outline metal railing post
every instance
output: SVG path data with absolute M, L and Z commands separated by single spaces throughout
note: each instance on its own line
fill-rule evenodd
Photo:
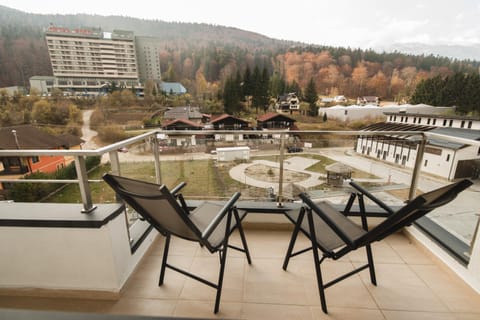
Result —
M 277 200 L 277 204 L 278 208 L 283 206 L 282 200 L 283 202 L 283 180 L 284 162 L 284 158 L 285 138 L 285 133 L 281 133 L 280 136 L 280 145 L 279 166 L 279 184 Z
M 415 161 L 415 165 L 413 169 L 411 181 L 411 184 L 409 192 L 408 200 L 412 200 L 416 195 L 416 192 L 422 164 L 424 155 L 427 138 L 425 135 L 422 135 L 422 139 L 419 144 L 418 147 Z
M 88 175 L 85 162 L 85 156 L 75 156 L 75 165 L 81 197 L 82 198 L 83 208 L 82 213 L 90 213 L 97 208 L 94 206 L 92 201 L 91 192 L 88 181 Z
M 111 151 L 109 152 L 109 156 L 111 167 L 111 172 L 116 175 L 121 175 L 120 170 L 120 163 L 118 153 L 117 151 Z
M 160 160 L 159 145 L 157 136 L 155 135 L 156 136 L 152 137 L 152 143 L 154 159 L 155 172 L 156 178 L 156 183 L 161 185 L 162 181 L 161 173 Z

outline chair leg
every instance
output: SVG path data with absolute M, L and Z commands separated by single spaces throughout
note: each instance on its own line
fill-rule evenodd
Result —
M 224 269 L 225 269 L 227 250 L 228 246 L 224 246 L 224 248 L 219 252 L 220 258 L 220 268 L 218 282 L 216 298 L 215 302 L 214 313 L 216 314 L 219 310 L 220 301 L 223 283 Z
M 164 281 L 165 271 L 167 264 L 168 253 L 169 249 L 170 239 L 170 234 L 167 234 L 165 240 L 163 256 L 162 263 L 159 280 L 159 284 L 157 285 L 161 286 L 162 285 Z
M 300 228 L 304 215 L 305 211 L 306 210 L 302 207 L 300 211 L 298 219 L 293 232 L 291 238 L 284 260 L 283 267 L 282 265 L 283 270 L 287 270 L 289 260 L 292 254 L 297 237 L 300 230 Z
M 328 312 L 326 304 L 325 292 L 323 291 L 325 290 L 320 266 L 321 262 L 318 253 L 318 246 L 316 240 L 316 235 L 315 230 L 312 213 L 310 208 L 307 215 L 309 224 L 310 234 L 310 238 L 312 245 L 312 249 L 315 268 L 317 278 L 317 282 L 321 304 L 322 309 L 325 314 L 329 313 Z
M 372 251 L 371 246 L 369 243 L 367 246 L 366 244 L 366 249 L 367 257 L 369 268 L 371 283 L 376 286 L 377 285 L 375 271 L 374 265 Z
M 214 312 L 215 314 L 218 313 L 219 309 L 221 294 L 223 284 L 223 280 L 224 272 L 226 261 L 228 245 L 230 230 L 232 215 L 232 211 L 234 210 L 230 210 L 230 212 L 228 213 L 224 240 L 223 247 L 221 251 L 219 251 L 220 259 L 220 267 L 219 276 L 217 284 L 217 291 L 215 303 Z
M 251 258 L 247 243 L 243 228 L 239 217 L 237 209 L 235 208 L 233 211 L 235 218 L 237 222 L 237 225 L 241 239 L 244 250 L 249 265 L 250 263 L 251 265 Z

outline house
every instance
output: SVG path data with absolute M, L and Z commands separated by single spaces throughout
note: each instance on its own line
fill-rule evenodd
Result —
M 249 128 L 249 122 L 239 118 L 237 118 L 231 115 L 225 114 L 224 114 L 217 117 L 215 117 L 210 120 L 210 124 L 211 124 L 214 130 L 248 130 Z
M 195 122 L 185 119 L 180 118 L 170 121 L 166 122 L 162 125 L 162 129 L 167 130 L 202 130 L 203 126 Z
M 208 122 L 210 119 L 210 115 L 203 114 L 199 111 L 199 107 L 185 106 L 181 106 L 179 107 L 172 107 L 167 109 L 164 113 L 163 118 L 167 120 L 185 119 L 198 124 Z
M 263 115 L 257 118 L 257 130 L 280 129 L 285 129 L 296 130 L 294 123 L 297 121 L 283 114 L 271 112 Z
M 194 135 L 190 136 L 188 135 L 178 135 L 170 134 L 163 138 L 162 147 L 169 146 L 177 147 L 180 146 L 193 146 L 198 145 Z M 176 119 L 171 121 L 166 122 L 162 125 L 162 129 L 167 130 L 203 130 L 203 125 L 190 121 L 186 119 Z
M 160 90 L 163 92 L 165 92 L 165 94 L 170 95 L 170 94 L 177 95 L 185 94 L 187 91 L 185 87 L 180 83 L 176 82 L 161 82 L 160 86 Z
M 46 149 L 68 149 L 74 145 L 77 147 L 81 146 L 80 140 L 71 138 L 67 139 L 49 134 L 31 125 L 20 125 L 18 126 L 4 127 L 0 128 L 0 149 L 6 150 L 23 149 L 31 150 Z M 69 164 L 74 159 L 69 157 L 59 156 L 26 156 L 24 157 L 0 157 L 0 176 L 8 178 L 19 178 L 27 174 L 38 172 L 50 173 L 62 168 Z M 3 190 L 3 186 L 0 182 L 0 190 Z
M 462 178 L 477 178 L 480 174 L 480 147 L 478 143 L 480 139 L 480 119 L 464 118 L 456 116 L 424 115 L 401 113 L 390 113 L 388 117 L 388 121 L 367 126 L 364 131 L 420 131 L 429 133 L 427 143 L 423 157 L 422 171 L 451 180 Z M 406 136 L 380 135 L 382 136 L 358 136 L 355 148 L 356 152 L 388 162 L 410 168 L 414 168 L 419 142 Z M 448 142 L 449 138 L 461 138 L 466 142 Z
M 294 112 L 298 112 L 300 109 L 300 105 L 299 100 L 296 94 L 297 93 L 290 93 L 279 96 L 277 99 L 276 105 L 276 109 L 280 112 L 288 113 L 292 114 Z
M 374 105 L 378 106 L 379 104 L 379 98 L 375 96 L 364 96 L 362 97 L 358 97 L 357 100 L 357 105 Z
M 338 95 L 334 97 L 333 100 L 334 102 L 339 103 L 343 103 L 347 102 L 347 98 L 343 95 Z
M 244 120 L 227 114 L 224 114 L 219 116 L 212 119 L 210 123 L 205 126 L 205 129 L 222 130 L 250 130 L 249 122 Z M 217 141 L 221 140 L 230 141 L 236 141 L 234 140 L 243 141 L 243 134 L 215 134 L 214 139 Z

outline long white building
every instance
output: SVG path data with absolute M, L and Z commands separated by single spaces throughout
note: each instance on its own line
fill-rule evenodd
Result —
M 455 116 L 447 116 L 427 114 L 387 113 L 387 122 L 372 124 L 363 130 L 368 131 L 422 131 L 432 133 L 432 137 L 428 139 L 421 170 L 428 173 L 450 180 L 461 178 L 478 178 L 480 174 L 480 128 L 480 119 Z M 355 148 L 357 153 L 401 166 L 414 168 L 419 143 L 405 136 L 381 135 L 383 136 L 358 136 Z M 463 142 L 447 142 L 450 137 L 463 139 Z M 472 144 L 467 143 L 470 139 Z

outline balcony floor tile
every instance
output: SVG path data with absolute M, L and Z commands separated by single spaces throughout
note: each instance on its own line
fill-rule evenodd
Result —
M 103 300 L 15 296 L 0 296 L 0 308 L 10 308 L 159 316 L 240 319 L 313 319 L 454 319 L 467 320 L 480 319 L 480 296 L 443 265 L 401 233 L 395 234 L 373 246 L 378 285 L 371 285 L 367 270 L 355 275 L 325 290 L 329 315 L 325 315 L 321 310 L 312 257 L 310 252 L 291 259 L 287 271 L 282 270 L 283 259 L 289 241 L 291 230 L 276 231 L 272 230 L 246 229 L 246 234 L 253 261 L 249 266 L 244 255 L 234 250 L 230 250 L 225 272 L 224 285 L 219 314 L 213 314 L 215 290 L 175 272 L 167 269 L 163 287 L 157 285 L 163 250 L 163 238 L 159 236 L 126 284 L 118 300 Z M 218 256 L 209 254 L 205 249 L 183 240 L 173 238 L 169 262 L 215 282 L 218 274 Z M 322 265 L 322 271 L 326 281 L 365 262 L 364 250 L 359 250 L 337 261 L 325 261 Z M 299 237 L 296 248 L 300 249 L 310 244 L 305 237 Z M 232 243 L 239 243 L 239 235 L 233 235 Z

